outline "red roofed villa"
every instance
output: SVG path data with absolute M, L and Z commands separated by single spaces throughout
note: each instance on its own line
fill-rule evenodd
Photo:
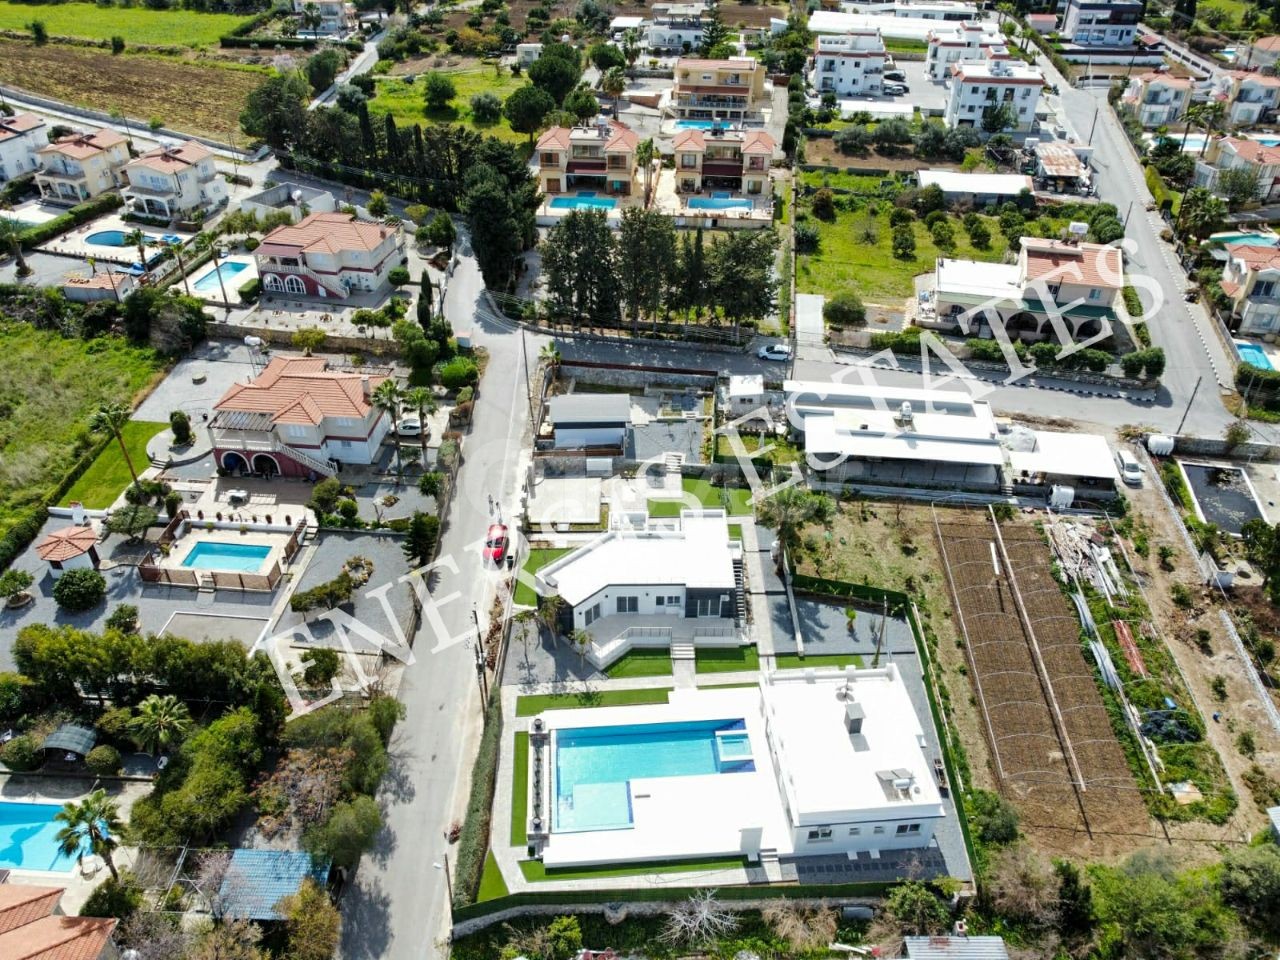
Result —
M 571 127 L 556 126 L 547 130 L 536 143 L 539 190 L 553 199 L 553 208 L 566 208 L 565 204 L 554 205 L 554 198 L 562 194 L 583 190 L 624 197 L 636 192 L 636 153 L 639 142 L 639 136 L 622 123 L 599 116 L 596 121 Z
M 372 403 L 372 393 L 387 376 L 332 370 L 323 358 L 276 356 L 253 382 L 233 386 L 217 403 L 209 428 L 217 466 L 233 474 L 253 473 L 262 475 L 312 478 L 336 473 L 336 463 L 371 464 L 389 428 L 390 419 Z
M 56 912 L 64 888 L 7 883 L 0 883 L 0 960 L 106 960 L 118 956 L 112 937 L 117 923 L 116 919 L 65 916 Z
M 342 301 L 361 293 L 374 293 L 389 289 L 388 274 L 406 262 L 403 239 L 399 228 L 360 220 L 350 213 L 314 213 L 294 225 L 280 226 L 265 236 L 254 254 L 264 293 Z
M 1239 323 L 1236 332 L 1261 336 L 1276 333 L 1280 326 L 1280 250 L 1269 246 L 1246 244 L 1231 244 L 1226 247 L 1227 259 L 1220 284 L 1223 290 L 1231 300 L 1231 316 Z

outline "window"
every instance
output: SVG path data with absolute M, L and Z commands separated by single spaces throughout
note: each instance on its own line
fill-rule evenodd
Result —
M 876 825 L 873 830 L 874 834 L 880 835 L 884 833 L 885 829 L 883 825 Z
M 711 617 L 719 615 L 719 600 L 715 597 L 699 597 L 694 599 L 695 610 L 694 617 Z
M 1256 282 L 1250 295 L 1256 297 L 1270 297 L 1274 295 L 1276 285 L 1275 281 Z
M 590 626 L 601 614 L 601 604 L 597 603 L 584 611 L 584 626 Z
M 921 827 L 917 822 L 916 824 L 899 824 L 896 828 L 896 836 L 903 836 L 919 834 Z
M 1089 294 L 1088 299 L 1092 301 L 1100 300 L 1102 296 L 1102 291 L 1097 288 L 1091 288 Z
M 682 168 L 689 169 L 697 168 L 697 154 L 685 153 L 681 155 L 681 164 Z
M 629 613 L 638 613 L 638 598 L 634 596 L 621 596 L 616 598 L 616 612 L 620 614 Z
M 307 426 L 298 424 L 286 424 L 286 436 L 292 439 L 306 438 L 308 431 Z
M 667 604 L 671 606 L 678 606 L 680 603 L 680 599 L 678 595 L 667 595 Z
M 861 833 L 861 827 L 850 827 L 849 830 L 849 836 L 859 836 Z
M 829 827 L 817 827 L 808 831 L 808 842 L 826 842 L 832 840 L 832 829 Z
M 655 599 L 655 605 L 660 607 L 665 605 L 665 596 L 659 594 Z

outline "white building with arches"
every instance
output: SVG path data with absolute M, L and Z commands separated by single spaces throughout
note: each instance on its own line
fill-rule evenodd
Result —
M 389 271 L 406 263 L 403 237 L 398 227 L 358 220 L 352 213 L 312 213 L 296 224 L 278 227 L 265 236 L 254 254 L 264 292 L 341 302 L 354 295 L 389 291 Z

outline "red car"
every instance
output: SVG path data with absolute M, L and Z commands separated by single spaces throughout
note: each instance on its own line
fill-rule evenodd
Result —
M 509 547 L 508 530 L 504 524 L 492 524 L 488 529 L 483 555 L 485 560 L 496 564 L 500 564 L 505 561 Z

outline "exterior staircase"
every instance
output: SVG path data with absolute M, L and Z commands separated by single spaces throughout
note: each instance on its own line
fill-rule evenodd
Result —
M 683 639 L 679 640 L 673 639 L 671 645 L 671 657 L 673 661 L 686 660 L 692 661 L 696 659 L 695 647 L 692 641 Z
M 332 477 L 336 472 L 331 463 L 292 447 L 284 443 L 277 438 L 274 446 L 275 450 L 286 455 L 301 465 L 310 469 L 321 476 Z
M 733 568 L 735 584 L 735 624 L 740 628 L 747 619 L 748 612 L 747 607 L 747 593 L 744 563 L 742 557 L 738 556 L 733 559 Z
M 664 465 L 668 476 L 674 475 L 677 481 L 680 479 L 681 471 L 685 461 L 684 453 L 676 452 L 667 452 L 664 456 Z

